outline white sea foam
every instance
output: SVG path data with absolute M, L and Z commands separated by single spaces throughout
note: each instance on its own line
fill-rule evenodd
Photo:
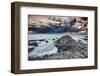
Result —
M 57 51 L 58 49 L 54 46 L 54 42 L 53 41 L 49 41 L 49 43 L 43 42 L 40 44 L 38 44 L 40 45 L 31 52 L 29 54 L 30 57 L 35 56 L 33 57 L 38 56 L 41 57 L 39 56 L 50 55 L 58 52 Z

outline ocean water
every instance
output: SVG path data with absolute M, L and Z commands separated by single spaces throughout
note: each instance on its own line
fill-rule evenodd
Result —
M 29 34 L 28 36 L 28 40 L 30 44 L 29 46 L 28 44 L 28 48 L 32 50 L 28 53 L 29 58 L 30 57 L 41 57 L 45 55 L 51 55 L 57 53 L 58 49 L 55 45 L 55 41 L 62 37 L 63 36 L 67 35 L 71 36 L 74 40 L 79 41 L 80 41 L 87 44 L 87 41 L 83 39 L 87 36 L 86 34 L 72 33 L 61 33 L 59 34 Z M 34 43 L 35 41 L 37 44 L 38 45 L 34 44 L 37 46 L 33 46 L 35 45 L 31 43 Z

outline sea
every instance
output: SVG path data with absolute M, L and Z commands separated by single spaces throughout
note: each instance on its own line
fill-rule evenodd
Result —
M 60 38 L 63 36 L 67 35 L 73 37 L 71 38 L 77 41 L 77 42 L 81 41 L 83 43 L 88 44 L 88 40 L 87 41 L 86 37 L 89 38 L 88 37 L 87 33 L 78 32 L 78 33 L 73 32 L 75 33 L 67 32 L 65 33 L 58 33 L 54 34 L 56 33 L 52 34 L 39 34 L 29 33 L 28 36 L 28 56 L 31 57 L 41 57 L 47 55 L 51 55 L 57 53 L 58 49 L 55 45 L 55 42 Z

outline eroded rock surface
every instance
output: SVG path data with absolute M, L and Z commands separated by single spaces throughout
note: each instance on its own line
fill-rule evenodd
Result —
M 71 36 L 65 35 L 67 36 L 64 36 L 59 39 L 55 42 L 55 45 L 58 49 L 57 53 L 51 55 L 47 55 L 40 57 L 35 57 L 37 58 L 32 57 L 28 59 L 31 60 L 52 60 L 55 59 L 53 60 L 58 59 L 76 59 L 87 58 L 88 57 L 88 53 L 87 48 L 88 50 L 88 45 L 84 43 L 75 41 L 75 40 L 70 37 Z

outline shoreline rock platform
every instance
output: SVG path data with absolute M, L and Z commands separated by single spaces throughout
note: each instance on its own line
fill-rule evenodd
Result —
M 30 57 L 27 59 L 31 61 L 36 60 L 52 60 L 67 59 L 77 59 L 88 58 L 88 45 L 79 41 L 80 42 L 78 42 L 73 39 L 71 39 L 73 38 L 67 35 L 65 36 L 63 36 L 56 41 L 55 44 L 55 45 L 58 49 L 57 53 L 50 55 L 46 55 L 39 57 Z

